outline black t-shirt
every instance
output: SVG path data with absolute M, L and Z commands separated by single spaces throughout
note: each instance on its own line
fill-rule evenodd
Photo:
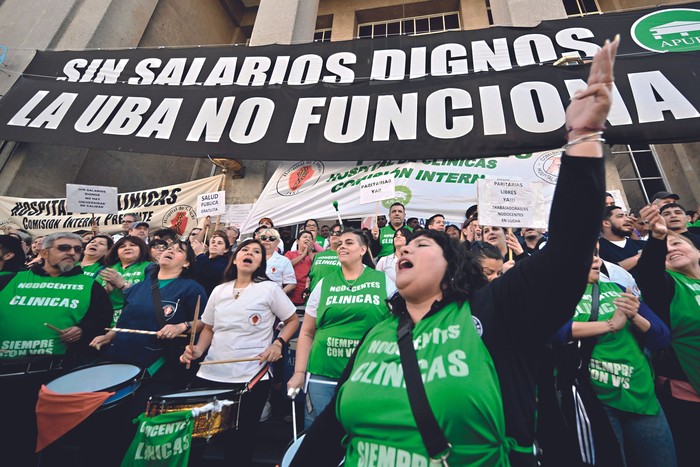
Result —
M 634 256 L 641 250 L 643 249 L 646 242 L 641 240 L 635 240 L 627 238 L 624 247 L 620 247 L 605 238 L 599 238 L 600 254 L 601 259 L 617 264 L 624 260 Z

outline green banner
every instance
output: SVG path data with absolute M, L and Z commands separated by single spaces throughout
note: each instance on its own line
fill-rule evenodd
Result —
M 122 462 L 121 467 L 154 467 L 158 466 L 167 467 L 187 467 L 189 459 L 193 428 L 193 420 L 191 411 L 177 411 L 163 414 L 148 418 L 144 412 L 134 422 L 139 422 L 139 429 Z

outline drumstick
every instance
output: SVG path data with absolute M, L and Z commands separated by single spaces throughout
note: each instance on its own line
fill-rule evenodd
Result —
M 45 326 L 56 332 L 60 335 L 61 335 L 65 332 L 55 326 L 48 323 L 44 323 L 44 327 Z
M 224 360 L 206 361 L 199 364 L 201 365 L 221 364 L 232 363 L 245 362 L 256 361 L 260 361 L 261 357 L 257 356 L 256 357 L 246 358 L 234 359 Z
M 158 333 L 155 331 L 151 331 L 132 329 L 118 328 L 114 327 L 116 328 L 105 328 L 105 330 L 110 331 L 130 333 L 133 333 L 149 335 L 155 335 Z M 180 334 L 173 337 L 181 337 L 185 338 L 190 337 L 186 334 Z
M 189 345 L 193 347 L 194 343 L 195 337 L 198 324 L 198 320 L 200 307 L 200 300 L 201 296 L 198 295 L 195 311 L 193 324 L 190 330 L 191 334 L 190 335 L 190 340 Z M 190 361 L 188 361 L 186 365 L 186 369 L 190 369 Z

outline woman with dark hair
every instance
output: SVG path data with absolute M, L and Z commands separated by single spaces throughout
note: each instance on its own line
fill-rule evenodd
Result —
M 403 226 L 395 231 L 393 240 L 394 250 L 392 254 L 380 258 L 376 266 L 376 270 L 384 272 L 391 281 L 395 283 L 396 277 L 396 266 L 400 256 L 401 248 L 407 244 L 413 237 L 413 232 Z
M 261 362 L 274 362 L 282 358 L 283 348 L 296 331 L 299 323 L 295 307 L 280 287 L 266 276 L 265 249 L 260 241 L 251 239 L 243 242 L 234 253 L 224 274 L 224 283 L 214 288 L 201 319 L 204 325 L 196 345 L 187 347 L 180 358 L 181 363 L 191 362 L 207 353 L 204 362 L 259 357 L 260 362 L 252 361 L 201 366 L 191 388 L 198 387 L 221 389 L 240 390 L 261 371 Z M 242 396 L 237 430 L 228 430 L 217 436 L 223 441 L 225 459 L 229 464 L 235 461 L 237 465 L 249 465 L 260 419 L 271 385 L 271 380 L 267 374 Z M 277 317 L 286 324 L 277 338 L 273 341 L 274 322 Z
M 592 62 L 587 89 L 575 93 L 566 112 L 567 142 L 550 215 L 551 236 L 547 247 L 500 278 L 487 284 L 480 265 L 468 258 L 465 248 L 442 232 L 430 230 L 421 231 L 404 247 L 398 264 L 396 285 L 399 291 L 390 301 L 392 316 L 374 326 L 358 346 L 340 381 L 330 409 L 323 412 L 306 434 L 291 466 L 337 465 L 344 454 L 346 467 L 362 465 L 372 462 L 394 464 L 409 458 L 412 465 L 429 465 L 434 462 L 459 466 L 534 466 L 537 357 L 551 335 L 571 318 L 585 287 L 601 222 L 605 176 L 601 132 L 611 105 L 612 69 L 618 41 L 604 43 Z M 570 212 L 577 212 L 578 227 L 572 230 L 569 224 Z
M 0 235 L 0 274 L 14 273 L 25 269 L 25 255 L 21 244 L 21 240 L 12 235 Z
M 484 275 L 488 282 L 490 282 L 503 274 L 504 264 L 503 257 L 498 248 L 492 244 L 480 241 L 476 241 L 471 246 L 470 253 L 473 257 L 481 266 Z
M 101 271 L 105 268 L 105 257 L 114 244 L 114 242 L 111 236 L 106 234 L 97 234 L 86 245 L 82 259 L 77 265 L 81 267 L 84 274 L 96 278 Z
M 125 289 L 124 307 L 116 324 L 117 328 L 157 331 L 156 336 L 111 331 L 94 339 L 90 345 L 99 349 L 108 346 L 105 355 L 111 360 L 135 365 L 148 369 L 152 376 L 166 363 L 169 375 L 180 369 L 178 364 L 179 354 L 170 357 L 169 361 L 159 361 L 165 354 L 166 347 L 161 343 L 163 339 L 169 340 L 190 332 L 198 297 L 202 308 L 206 305 L 207 296 L 202 286 L 192 279 L 191 266 L 196 259 L 188 242 L 178 240 L 172 243 L 161 256 L 159 263 L 151 268 L 144 276 L 142 280 Z M 154 300 L 152 288 L 156 280 L 158 284 L 158 294 L 162 309 L 154 310 Z M 180 380 L 179 384 L 183 385 L 187 382 Z
M 341 267 L 331 271 L 318 282 L 308 299 L 301 331 L 298 338 L 294 374 L 288 383 L 288 389 L 298 389 L 303 387 L 308 371 L 307 411 L 305 415 L 305 426 L 308 427 L 330 402 L 338 380 L 360 338 L 373 326 L 388 316 L 386 301 L 395 291 L 394 282 L 381 271 L 377 271 L 363 264 L 363 257 L 368 253 L 368 239 L 360 230 L 347 230 L 342 233 L 337 253 Z
M 99 276 L 96 280 L 103 285 L 108 293 L 113 309 L 113 325 L 117 322 L 124 304 L 124 290 L 143 280 L 147 266 L 152 264 L 149 260 L 149 253 L 148 248 L 144 241 L 138 237 L 132 236 L 125 236 L 120 238 L 106 254 L 104 263 L 106 267 L 99 272 Z
M 674 439 L 679 467 L 685 467 L 697 464 L 697 429 L 692 429 L 700 418 L 700 252 L 689 238 L 669 230 L 658 206 L 652 205 L 640 209 L 640 217 L 649 223 L 651 232 L 638 263 L 635 276 L 645 300 L 671 331 L 671 345 L 653 358 L 656 377 L 656 389 L 659 400 L 668 420 Z
M 195 241 L 191 243 L 196 255 L 196 261 L 194 265 L 194 277 L 205 289 L 209 296 L 214 288 L 222 282 L 224 272 L 229 262 L 230 245 L 227 234 L 221 230 L 217 230 L 210 235 L 209 242 L 209 246 L 207 249 L 201 242 Z
M 163 252 L 168 248 L 168 244 L 165 240 L 157 239 L 149 241 L 148 245 L 149 251 L 149 260 L 153 263 L 157 263 L 159 259 Z
M 294 269 L 296 280 L 296 284 L 295 289 L 289 294 L 290 298 L 295 305 L 302 305 L 306 302 L 303 296 L 303 292 L 307 287 L 307 282 L 312 264 L 316 253 L 313 247 L 313 234 L 303 229 L 299 234 L 296 240 L 298 247 L 297 251 L 289 251 L 284 254 L 291 262 Z
M 195 369 L 188 370 L 179 363 L 179 357 L 187 341 L 182 335 L 196 332 L 192 325 L 198 301 L 201 311 L 207 304 L 207 296 L 202 286 L 191 278 L 191 266 L 196 259 L 188 242 L 178 240 L 172 243 L 162 255 L 158 264 L 154 264 L 139 283 L 134 283 L 125 290 L 125 300 L 123 310 L 116 324 L 116 328 L 155 331 L 155 335 L 109 331 L 105 334 L 94 338 L 89 345 L 101 351 L 104 360 L 135 365 L 145 370 L 145 376 L 131 401 L 115 410 L 114 416 L 108 419 L 114 424 L 104 428 L 113 433 L 107 437 L 102 433 L 94 437 L 97 444 L 107 443 L 104 449 L 116 458 L 120 460 L 134 435 L 137 426 L 130 422 L 143 411 L 150 396 L 171 393 L 184 387 L 191 379 Z

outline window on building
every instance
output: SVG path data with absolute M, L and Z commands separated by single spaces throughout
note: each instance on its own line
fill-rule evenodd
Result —
M 332 29 L 329 28 L 325 29 L 320 29 L 315 31 L 313 41 L 316 42 L 330 42 L 331 40 L 331 30 Z
M 641 144 L 634 144 L 630 145 L 620 145 L 612 147 L 613 160 L 616 166 L 629 204 L 628 208 L 638 213 L 639 209 L 650 202 L 650 198 L 655 192 L 668 190 L 668 185 L 660 165 L 656 154 L 649 145 Z
M 563 0 L 563 2 L 566 12 L 569 17 L 574 16 L 582 16 L 594 14 L 601 14 L 602 12 L 599 5 L 598 0 Z
M 413 35 L 424 34 L 461 29 L 459 19 L 459 14 L 456 12 L 451 12 L 436 15 L 424 16 L 377 22 L 360 24 L 358 27 L 358 37 L 362 38 L 383 37 L 387 37 L 393 35 Z
M 491 8 L 490 1 L 491 0 L 485 0 L 486 9 L 488 18 L 489 25 L 494 25 L 494 22 Z

